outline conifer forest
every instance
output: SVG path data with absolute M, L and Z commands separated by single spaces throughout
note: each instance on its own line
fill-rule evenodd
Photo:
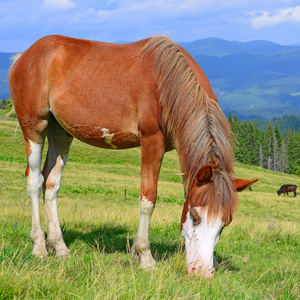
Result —
M 260 166 L 266 169 L 286 173 L 300 175 L 300 141 L 299 116 L 285 116 L 280 119 L 274 119 L 267 122 L 266 130 L 262 129 L 265 125 L 261 122 L 249 121 L 239 121 L 235 114 L 229 114 L 228 120 L 235 137 L 235 145 L 234 149 L 236 160 L 241 163 L 252 165 Z M 282 124 L 280 130 L 279 123 Z

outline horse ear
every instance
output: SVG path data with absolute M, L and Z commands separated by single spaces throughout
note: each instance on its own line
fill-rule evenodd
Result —
M 197 184 L 201 184 L 210 182 L 212 180 L 213 174 L 212 164 L 202 167 L 198 172 L 197 175 Z
M 247 188 L 248 188 L 260 179 L 249 180 L 243 179 L 234 179 L 234 181 L 237 193 L 238 192 L 240 192 L 246 189 Z

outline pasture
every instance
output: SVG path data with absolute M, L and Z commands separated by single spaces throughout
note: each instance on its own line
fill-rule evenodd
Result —
M 225 228 L 215 249 L 215 254 L 220 264 L 213 278 L 209 279 L 188 276 L 185 260 L 183 239 L 180 234 L 179 226 L 184 197 L 176 151 L 166 153 L 159 178 L 158 199 L 150 227 L 150 240 L 152 252 L 157 262 L 157 268 L 152 271 L 141 270 L 138 265 L 133 265 L 128 253 L 138 226 L 139 215 L 140 149 L 118 151 L 98 149 L 74 140 L 71 149 L 68 163 L 63 174 L 58 204 L 61 223 L 66 243 L 74 255 L 68 259 L 56 259 L 53 254 L 43 260 L 31 256 L 32 245 L 29 237 L 31 226 L 31 213 L 30 202 L 26 189 L 26 180 L 24 176 L 26 165 L 23 137 L 17 122 L 0 120 L 0 299 L 201 299 L 300 299 L 300 289 L 300 241 L 299 226 L 300 196 L 291 197 L 278 196 L 276 192 L 282 184 L 296 184 L 300 189 L 300 177 L 273 172 L 256 167 L 236 164 L 236 178 L 261 179 L 252 188 L 239 194 L 240 205 L 231 224 Z

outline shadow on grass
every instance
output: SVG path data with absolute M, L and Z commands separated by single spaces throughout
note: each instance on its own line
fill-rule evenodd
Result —
M 108 224 L 104 224 L 85 231 L 81 230 L 63 228 L 65 241 L 68 246 L 77 243 L 83 244 L 89 248 L 97 249 L 100 255 L 104 253 L 110 254 L 119 252 L 122 253 L 128 253 L 130 248 L 133 244 L 133 238 L 128 238 L 130 233 L 132 236 L 132 231 L 127 226 Z M 150 235 L 151 251 L 153 256 L 157 262 L 165 261 L 172 257 L 176 252 L 184 253 L 184 246 L 183 241 L 170 238 L 166 238 L 165 233 L 163 231 L 159 233 L 152 233 L 152 242 Z M 216 251 L 215 255 L 219 264 L 217 269 L 232 272 L 237 272 L 241 269 L 232 261 L 232 256 L 222 257 Z
M 218 269 L 223 269 L 227 271 L 231 271 L 236 272 L 240 271 L 240 268 L 234 264 L 234 262 L 232 260 L 232 256 L 229 256 L 221 257 L 216 251 L 215 256 L 217 260 L 218 264 L 217 270 Z
M 96 249 L 100 252 L 107 253 L 114 253 L 119 252 L 124 253 L 128 253 L 133 244 L 133 239 L 128 236 L 133 233 L 128 227 L 119 225 L 105 224 L 90 229 L 83 232 L 83 230 L 70 229 L 62 228 L 65 242 L 69 248 L 69 246 L 76 243 L 83 244 L 89 247 Z M 159 237 L 152 235 L 155 241 L 151 241 L 151 235 L 150 238 L 151 250 L 157 261 L 160 261 L 169 257 L 177 251 L 180 246 L 180 242 L 164 238 L 163 231 Z

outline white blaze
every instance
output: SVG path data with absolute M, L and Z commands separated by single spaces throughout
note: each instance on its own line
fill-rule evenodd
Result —
M 219 239 L 220 233 L 224 225 L 222 221 L 220 216 L 208 222 L 207 217 L 206 211 L 198 207 L 194 209 L 196 209 L 198 213 L 201 218 L 201 222 L 198 226 L 193 226 L 193 221 L 188 211 L 187 216 L 185 223 L 184 222 L 182 229 L 182 235 L 185 239 L 185 243 L 187 264 L 189 268 L 189 274 L 196 273 L 202 268 L 203 275 L 209 277 L 209 270 L 213 271 L 213 254 L 215 246 Z

